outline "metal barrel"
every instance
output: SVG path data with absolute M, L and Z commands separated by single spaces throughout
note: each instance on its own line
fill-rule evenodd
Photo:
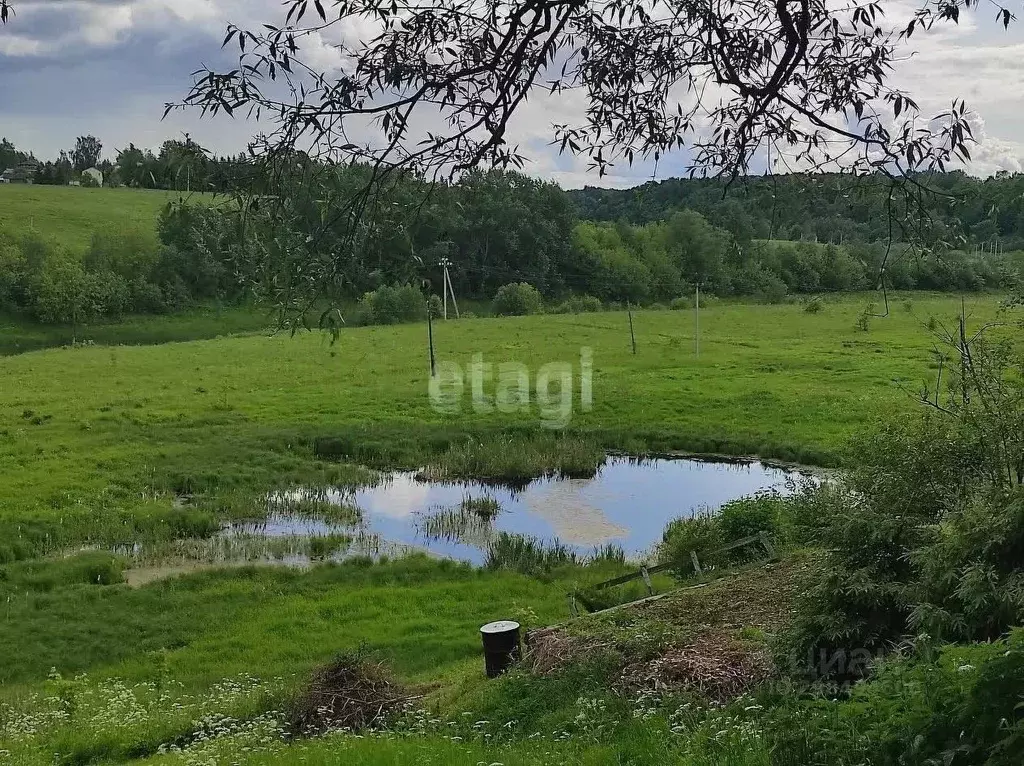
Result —
M 488 678 L 495 678 L 506 670 L 520 655 L 520 626 L 517 622 L 506 620 L 487 623 L 480 628 L 484 650 L 486 674 Z

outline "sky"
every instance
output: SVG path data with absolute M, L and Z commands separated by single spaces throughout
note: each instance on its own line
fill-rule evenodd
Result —
M 256 128 L 241 118 L 200 119 L 197 114 L 175 113 L 162 120 L 164 103 L 181 99 L 190 87 L 190 73 L 203 64 L 222 66 L 230 62 L 219 48 L 229 21 L 244 27 L 284 21 L 281 0 L 15 0 L 16 16 L 0 32 L 0 135 L 41 158 L 52 158 L 74 144 L 76 135 L 93 134 L 102 140 L 107 157 L 130 142 L 155 149 L 167 138 L 180 138 L 184 132 L 215 153 L 241 152 Z M 966 170 L 983 177 L 1001 170 L 1024 172 L 1024 19 L 1006 30 L 995 20 L 995 7 L 986 6 L 961 18 L 961 24 L 913 35 L 913 54 L 893 73 L 893 83 L 915 97 L 926 117 L 945 110 L 955 96 L 965 98 L 974 113 L 971 119 L 979 144 L 972 149 L 973 160 Z M 522 146 L 531 159 L 526 171 L 573 189 L 584 185 L 626 187 L 683 173 L 685 157 L 671 157 L 659 164 L 618 165 L 603 179 L 587 169 L 586 159 L 561 156 L 549 145 L 552 123 L 573 121 L 582 115 L 586 105 L 580 95 L 531 99 L 519 113 L 506 136 Z M 922 0 L 881 0 L 891 23 L 899 25 Z M 334 65 L 333 51 L 325 44 L 316 54 L 327 67 Z

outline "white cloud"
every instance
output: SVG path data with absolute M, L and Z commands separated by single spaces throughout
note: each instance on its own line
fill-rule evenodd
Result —
M 169 122 L 161 122 L 164 102 L 180 99 L 188 89 L 190 72 L 205 62 L 225 62 L 235 54 L 219 51 L 225 25 L 230 21 L 251 26 L 284 19 L 280 0 L 18 0 L 16 20 L 0 29 L 0 89 L 4 94 L 4 134 L 41 156 L 52 156 L 82 133 L 95 132 L 110 148 L 132 141 L 153 145 L 186 129 L 217 152 L 237 152 L 255 129 L 240 119 L 199 120 L 194 114 L 172 115 Z M 982 176 L 1001 170 L 1021 171 L 1024 161 L 1024 22 L 1015 22 L 1007 32 L 986 13 L 964 13 L 960 25 L 940 24 L 929 32 L 916 32 L 911 41 L 914 54 L 897 66 L 892 80 L 918 100 L 925 119 L 947 108 L 953 98 L 964 97 L 978 115 L 972 118 L 978 140 L 969 171 Z M 551 143 L 553 123 L 579 123 L 586 110 L 585 94 L 574 91 L 553 95 L 538 92 L 525 102 L 509 127 L 507 138 L 531 156 L 526 171 L 568 185 L 630 186 L 646 181 L 656 174 L 653 162 L 617 163 L 608 176 L 600 179 L 584 157 L 561 156 Z M 376 21 L 364 19 L 311 38 L 305 52 L 310 63 L 330 73 L 345 65 L 335 45 L 371 37 L 378 29 Z M 885 4 L 887 23 L 903 28 L 922 0 L 890 0 Z M 682 157 L 668 157 L 656 171 L 661 178 L 682 172 Z M 434 123 L 429 114 L 423 114 L 421 129 Z M 61 111 L 60 104 L 75 104 Z

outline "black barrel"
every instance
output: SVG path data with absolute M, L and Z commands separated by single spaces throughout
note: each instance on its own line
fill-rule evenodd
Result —
M 486 673 L 488 678 L 496 677 L 505 671 L 520 656 L 520 626 L 517 622 L 506 620 L 487 623 L 480 629 L 484 649 Z

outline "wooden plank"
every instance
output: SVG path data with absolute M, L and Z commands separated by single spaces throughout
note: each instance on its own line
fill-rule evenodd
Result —
M 763 545 L 770 559 L 776 559 L 776 552 L 767 533 L 763 531 L 760 536 Z
M 756 534 L 744 538 L 706 553 L 705 554 L 706 556 L 724 552 L 756 542 L 760 542 L 761 538 L 760 534 Z
M 653 593 L 653 587 L 649 575 L 673 569 L 673 564 L 660 564 L 652 567 L 642 567 L 639 571 L 620 576 L 600 583 L 594 586 L 594 590 L 601 590 L 623 584 L 638 579 L 643 579 L 649 591 Z M 741 539 L 722 547 L 704 553 L 705 557 L 729 551 L 742 546 L 759 543 L 765 546 L 769 553 L 769 557 L 775 558 L 775 552 L 765 533 L 759 533 Z M 691 560 L 698 575 L 704 574 L 696 552 L 691 551 Z
M 634 580 L 642 578 L 642 573 L 638 571 L 624 575 L 598 584 L 594 586 L 595 590 L 599 590 L 625 583 Z
M 641 567 L 640 572 L 645 584 L 647 590 L 649 595 L 653 595 L 654 591 L 653 587 L 648 571 L 645 567 Z
M 692 551 L 691 550 L 690 555 L 695 571 L 700 576 L 704 575 L 703 574 L 703 570 L 701 568 L 696 552 Z

